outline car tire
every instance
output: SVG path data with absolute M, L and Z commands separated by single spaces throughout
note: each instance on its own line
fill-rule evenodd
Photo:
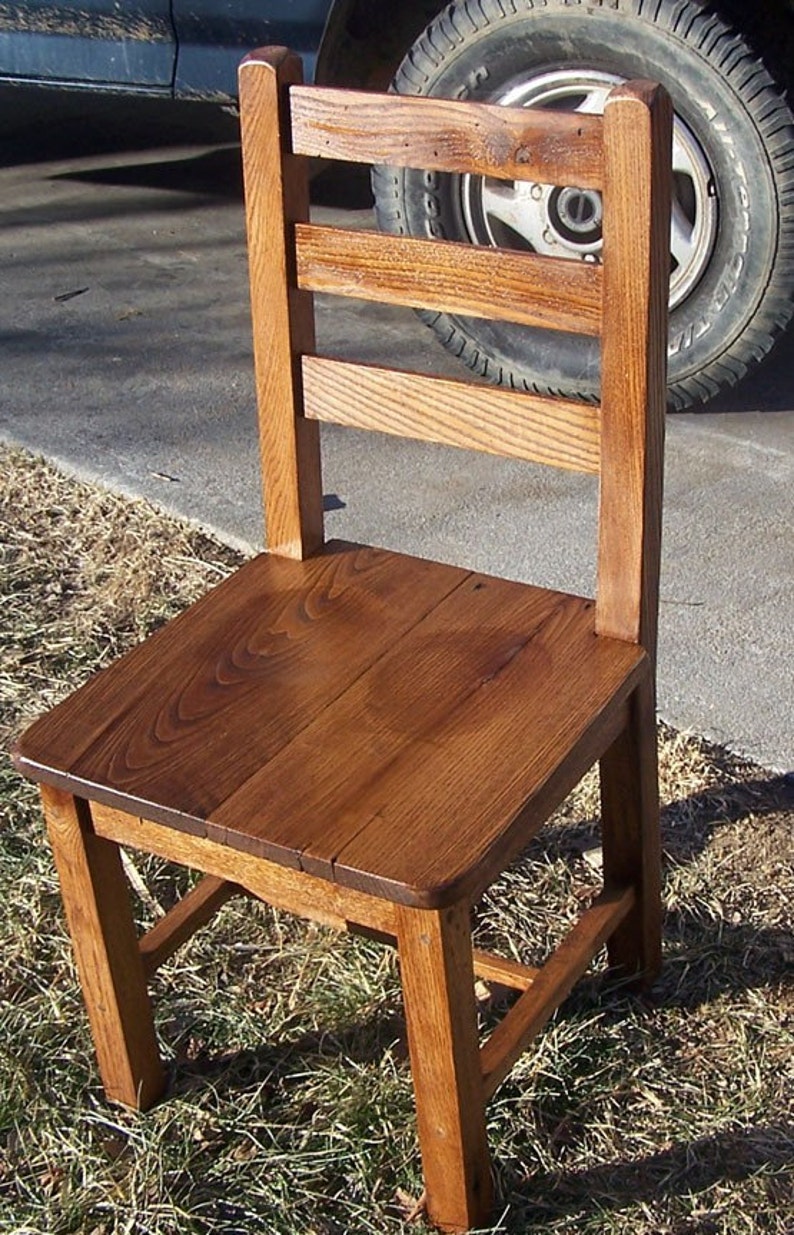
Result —
M 693 0 L 457 0 L 426 29 L 402 61 L 392 88 L 401 93 L 598 110 L 609 87 L 619 80 L 641 77 L 661 81 L 671 94 L 676 112 L 675 175 L 669 350 L 669 404 L 676 409 L 711 398 L 721 387 L 733 384 L 766 355 L 794 313 L 794 118 L 767 71 L 740 34 Z M 574 232 L 560 216 L 553 186 L 520 186 L 409 169 L 375 168 L 373 178 L 378 226 L 391 232 L 539 250 L 598 261 L 598 232 Z M 575 336 L 555 335 L 515 325 L 423 311 L 421 315 L 443 342 L 475 372 L 501 384 L 592 399 L 598 395 L 597 347 Z

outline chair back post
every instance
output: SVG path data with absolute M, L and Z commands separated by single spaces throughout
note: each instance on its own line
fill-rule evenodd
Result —
M 669 96 L 660 86 L 638 80 L 616 88 L 609 95 L 604 110 L 604 279 L 603 296 L 601 468 L 596 626 L 598 633 L 641 644 L 654 663 L 656 654 L 664 441 L 671 178 L 672 111 Z
M 288 116 L 288 86 L 302 82 L 301 58 L 279 47 L 247 56 L 239 70 L 239 90 L 260 450 L 268 551 L 300 560 L 318 551 L 323 544 L 323 516 L 319 426 L 303 416 L 300 355 L 314 352 L 314 319 L 311 293 L 296 289 L 292 227 L 309 218 L 307 161 L 291 155 Z

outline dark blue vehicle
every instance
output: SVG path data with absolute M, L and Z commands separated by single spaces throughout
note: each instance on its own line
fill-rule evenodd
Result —
M 364 83 L 375 64 L 396 66 L 408 46 L 443 5 L 422 0 L 402 4 L 380 0 L 81 0 L 74 4 L 48 0 L 21 0 L 15 3 L 0 3 L 0 81 L 67 87 L 82 87 L 226 101 L 235 99 L 237 66 L 246 50 L 268 44 L 284 44 L 303 55 L 307 76 Z
M 26 3 L 0 4 L 0 67 L 4 78 L 53 85 L 80 85 L 130 91 L 228 99 L 234 97 L 236 68 L 243 50 L 264 41 L 289 39 L 313 67 L 331 5 L 325 0 L 311 0 L 289 5 L 273 0 L 221 3 L 210 0 L 173 0 L 82 0 L 76 5 L 30 0 Z
M 674 192 L 671 250 L 669 377 L 671 407 L 702 401 L 736 381 L 767 354 L 794 315 L 794 120 L 787 96 L 794 53 L 794 0 L 547 0 L 288 0 L 16 0 L 0 0 L 0 83 L 82 88 L 235 102 L 237 65 L 247 50 L 267 44 L 285 44 L 302 54 L 307 77 L 339 85 L 383 87 L 392 79 L 402 92 L 483 99 L 518 106 L 599 111 L 610 88 L 621 79 L 643 77 L 662 81 L 675 101 Z M 600 202 L 596 193 L 546 186 L 382 170 L 375 178 L 377 221 L 386 229 L 557 254 L 572 260 L 600 260 Z M 592 397 L 598 387 L 597 359 L 578 338 L 548 340 L 543 332 L 443 315 L 426 318 L 441 340 L 472 368 L 499 383 Z

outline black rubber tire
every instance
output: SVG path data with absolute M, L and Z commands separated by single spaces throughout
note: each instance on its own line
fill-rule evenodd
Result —
M 766 70 L 740 35 L 694 0 L 457 0 L 429 26 L 405 57 L 393 86 L 400 93 L 488 99 L 519 75 L 573 67 L 661 81 L 708 159 L 718 200 L 718 223 L 711 255 L 699 281 L 670 315 L 669 404 L 677 409 L 712 397 L 721 387 L 733 384 L 766 355 L 794 312 L 794 118 Z M 518 326 L 427 312 L 421 314 L 444 344 L 476 372 L 502 384 L 593 398 L 598 392 L 598 353 L 579 337 L 554 335 Z M 456 176 L 378 167 L 373 176 L 379 227 L 392 232 L 468 240 Z

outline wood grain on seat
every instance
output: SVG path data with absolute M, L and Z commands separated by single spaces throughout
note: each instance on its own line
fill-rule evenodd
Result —
M 487 881 L 526 834 L 529 815 L 510 825 L 556 771 L 560 750 L 574 747 L 610 706 L 617 713 L 645 657 L 635 646 L 595 636 L 593 602 L 394 553 L 334 543 L 323 555 L 301 563 L 264 555 L 254 559 L 187 612 L 31 727 L 16 753 L 22 769 L 64 789 L 326 878 L 407 903 L 435 904 Z M 582 770 L 580 757 L 566 774 L 573 783 Z

